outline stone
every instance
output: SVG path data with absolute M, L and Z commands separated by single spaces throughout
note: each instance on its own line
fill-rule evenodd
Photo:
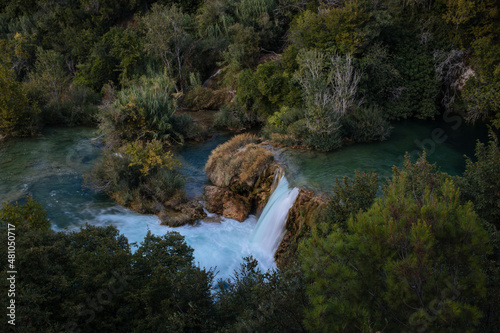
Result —
M 229 190 L 216 186 L 205 186 L 205 206 L 208 211 L 212 213 L 218 214 L 222 214 L 223 210 L 223 204 L 226 199 L 228 195 Z
M 231 194 L 228 199 L 224 201 L 223 206 L 223 210 L 222 215 L 228 218 L 234 219 L 240 222 L 242 222 L 246 219 L 250 212 L 251 208 L 250 200 L 240 195 Z
M 183 203 L 181 203 L 176 206 L 169 205 L 162 210 L 158 215 L 162 225 L 167 225 L 171 227 L 177 227 L 188 224 L 193 224 L 199 220 L 203 219 L 207 216 L 203 208 L 202 204 L 194 200 Z

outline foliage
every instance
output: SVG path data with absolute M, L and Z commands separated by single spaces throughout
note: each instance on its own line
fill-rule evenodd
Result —
M 90 172 L 84 175 L 85 185 L 90 188 L 97 191 L 103 191 L 118 203 L 144 213 L 157 213 L 161 208 L 161 204 L 175 197 L 181 199 L 185 197 L 184 187 L 185 181 L 184 177 L 174 166 L 181 164 L 168 153 L 162 152 L 163 147 L 159 147 L 157 142 L 145 144 L 139 142 L 128 145 L 129 155 L 126 147 L 121 147 L 117 151 L 105 150 L 100 161 L 96 163 Z M 144 151 L 140 151 L 139 147 L 144 147 Z
M 182 86 L 183 80 L 183 66 L 185 55 L 189 46 L 192 42 L 192 38 L 190 34 L 191 25 L 191 20 L 190 16 L 183 13 L 181 9 L 174 4 L 169 7 L 162 6 L 156 3 L 152 8 L 141 20 L 146 39 L 145 46 L 145 50 L 161 59 L 169 74 L 173 74 L 177 71 L 178 81 Z M 173 61 L 176 61 L 176 68 L 173 67 Z
M 333 193 L 325 210 L 323 220 L 327 225 L 321 227 L 330 230 L 336 225 L 347 232 L 347 222 L 350 217 L 362 211 L 366 211 L 373 204 L 378 188 L 378 175 L 375 173 L 368 173 L 356 170 L 354 178 L 343 177 L 342 181 L 336 178 L 333 188 Z
M 154 140 L 146 144 L 137 141 L 124 146 L 124 151 L 130 156 L 131 160 L 129 167 L 137 166 L 141 167 L 140 171 L 146 177 L 153 168 L 164 168 L 168 170 L 173 170 L 176 166 L 180 165 L 180 162 L 174 159 L 172 151 L 164 152 L 162 141 Z
M 475 163 L 471 158 L 466 158 L 466 168 L 461 182 L 463 199 L 472 201 L 477 212 L 482 218 L 500 228 L 500 149 L 497 136 L 490 130 L 490 140 L 488 144 L 478 142 L 476 146 L 475 156 L 477 160 Z
M 169 331 L 194 331 L 201 332 L 214 330 L 213 300 L 210 291 L 214 272 L 198 268 L 193 261 L 193 251 L 178 233 L 172 232 L 159 237 L 149 233 L 133 255 L 126 238 L 114 227 L 99 227 L 87 225 L 78 231 L 52 233 L 30 228 L 24 229 L 17 225 L 16 232 L 16 268 L 24 273 L 16 276 L 16 326 L 24 332 L 77 331 L 90 332 L 102 329 L 108 332 L 129 331 L 158 331 L 166 327 Z M 2 287 L 8 289 L 6 260 L 1 266 Z M 20 214 L 25 215 L 33 209 L 26 207 L 17 207 L 25 211 Z M 7 257 L 7 247 L 2 246 L 1 253 Z M 7 307 L 8 298 L 2 298 L 2 306 Z M 7 332 L 8 324 L 4 320 L 1 325 Z
M 115 148 L 123 143 L 138 140 L 151 140 L 155 139 L 167 141 L 173 143 L 182 143 L 186 137 L 197 134 L 191 131 L 189 115 L 174 115 L 177 108 L 177 102 L 172 96 L 174 84 L 170 78 L 162 75 L 150 78 L 142 77 L 130 87 L 116 93 L 110 86 L 108 94 L 108 102 L 104 103 L 100 117 L 100 126 L 107 138 L 107 144 Z
M 403 119 L 411 117 L 415 117 L 420 119 L 433 118 L 437 113 L 436 98 L 439 86 L 436 75 L 432 56 L 428 54 L 422 45 L 414 43 L 407 34 L 411 36 L 411 32 L 403 30 L 399 32 L 401 42 L 397 44 L 395 52 L 394 66 L 399 74 L 398 79 L 395 83 L 396 89 L 392 88 L 393 96 L 385 105 L 387 114 L 390 119 Z
M 239 104 L 249 110 L 254 110 L 261 115 L 271 115 L 280 107 L 293 107 L 301 102 L 300 95 L 300 91 L 292 83 L 291 77 L 286 74 L 281 64 L 275 61 L 272 61 L 259 65 L 253 73 L 249 70 L 245 70 L 240 73 L 238 77 L 238 88 L 236 97 Z
M 306 281 L 312 282 L 306 290 L 312 306 L 306 310 L 305 323 L 310 330 L 323 331 L 434 330 L 452 329 L 471 330 L 478 325 L 481 315 L 479 308 L 485 295 L 484 255 L 489 252 L 488 237 L 470 203 L 463 205 L 459 202 L 459 190 L 452 181 L 434 173 L 423 157 L 414 165 L 407 160 L 402 170 L 395 170 L 392 180 L 386 188 L 382 197 L 377 199 L 371 208 L 349 219 L 346 232 L 336 228 L 325 238 L 321 238 L 316 231 L 300 249 Z
M 230 129 L 231 130 L 241 130 L 250 128 L 256 124 L 260 123 L 260 118 L 252 111 L 247 110 L 235 103 L 230 102 L 222 107 L 215 115 L 214 122 L 214 127 Z
M 385 118 L 380 108 L 374 106 L 366 107 L 361 106 L 357 108 L 349 115 L 346 118 L 343 126 L 350 139 L 356 142 L 360 142 L 381 141 L 385 140 L 389 137 L 392 128 L 389 123 Z
M 223 332 L 251 331 L 274 332 L 304 332 L 305 330 L 302 324 L 303 311 L 307 304 L 303 275 L 299 267 L 294 266 L 285 269 L 262 272 L 257 266 L 257 261 L 251 257 L 247 257 L 239 270 L 234 272 L 234 277 L 227 280 L 219 280 L 219 288 L 215 296 L 217 301 L 215 304 L 219 322 L 224 325 L 218 331 Z
M 111 81 L 116 84 L 124 84 L 136 74 L 137 74 L 139 65 L 145 56 L 142 49 L 143 40 L 140 37 L 137 29 L 129 28 L 125 29 L 118 27 L 113 27 L 94 44 L 91 50 L 87 61 L 78 65 L 79 70 L 75 75 L 75 83 L 79 85 L 90 87 L 96 91 L 100 91 L 103 86 Z
M 318 49 L 326 51 L 332 54 L 340 53 L 341 55 L 352 54 L 359 52 L 369 40 L 368 35 L 369 28 L 365 28 L 371 18 L 372 14 L 365 9 L 361 1 L 346 1 L 343 6 L 333 7 L 324 6 L 319 10 L 315 12 L 308 10 L 297 16 L 292 25 L 290 39 L 304 49 Z
M 69 76 L 64 69 L 64 58 L 61 54 L 53 50 L 45 50 L 41 48 L 38 48 L 36 54 L 35 70 L 30 75 L 30 80 L 43 89 L 44 98 L 48 101 L 52 101 L 56 103 L 60 102 L 62 99 L 63 93 L 69 85 L 70 80 Z
M 160 237 L 154 236 L 149 232 L 133 256 L 134 274 L 135 272 L 134 287 L 138 291 L 131 295 L 131 310 L 134 315 L 135 326 L 138 331 L 160 331 L 165 329 L 169 331 L 185 331 L 208 332 L 213 330 L 213 315 L 211 311 L 212 299 L 210 292 L 214 273 L 210 270 L 201 269 L 193 264 L 193 249 L 186 244 L 184 237 L 174 231 Z
M 17 202 L 13 204 L 3 203 L 0 210 L 0 221 L 4 223 L 9 223 L 14 225 L 18 229 L 35 230 L 45 232 L 49 230 L 51 222 L 47 217 L 46 212 L 41 205 L 33 199 L 31 195 L 28 195 L 26 199 L 26 203 L 21 205 Z
M 204 87 L 200 85 L 196 85 L 184 96 L 182 102 L 184 106 L 196 110 L 220 110 L 222 107 L 230 102 L 233 96 L 232 96 L 231 92 L 224 89 L 213 90 L 209 88 Z
M 28 136 L 36 134 L 38 130 L 38 116 L 39 110 L 36 103 L 31 102 L 26 93 L 23 89 L 21 84 L 14 79 L 12 71 L 8 70 L 4 65 L 0 65 L 0 135 L 11 136 Z

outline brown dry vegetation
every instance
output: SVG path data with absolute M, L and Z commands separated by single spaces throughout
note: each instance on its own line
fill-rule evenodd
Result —
M 221 89 L 215 90 L 200 86 L 195 87 L 186 94 L 183 99 L 183 103 L 185 107 L 195 110 L 218 110 L 224 105 L 230 102 L 233 98 L 233 94 L 227 89 Z
M 257 145 L 259 138 L 252 134 L 245 133 L 237 136 L 213 150 L 204 169 L 212 183 L 220 187 L 241 186 L 251 188 L 260 175 L 268 168 L 273 159 L 273 154 L 262 147 Z

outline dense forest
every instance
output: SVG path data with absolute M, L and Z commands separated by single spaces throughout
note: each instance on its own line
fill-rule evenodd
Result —
M 500 326 L 500 149 L 496 132 L 500 127 L 500 0 L 196 0 L 178 1 L 122 0 L 5 0 L 0 3 L 0 140 L 39 135 L 44 126 L 96 126 L 103 149 L 102 157 L 85 176 L 85 186 L 106 194 L 118 203 L 142 213 L 156 213 L 157 202 L 186 202 L 185 181 L 172 150 L 188 141 L 202 141 L 218 130 L 258 132 L 261 138 L 276 145 L 329 152 L 354 143 L 384 140 L 391 136 L 391 123 L 406 119 L 462 119 L 468 122 L 487 122 L 490 127 L 490 142 L 477 143 L 476 154 L 465 159 L 466 169 L 462 176 L 449 176 L 427 161 L 425 152 L 416 160 L 408 158 L 379 189 L 378 175 L 359 170 L 353 178 L 337 179 L 326 209 L 317 212 L 315 226 L 302 238 L 295 256 L 279 269 L 263 272 L 250 256 L 230 280 L 216 280 L 214 270 L 197 267 L 192 250 L 180 234 L 172 232 L 160 237 L 149 234 L 135 251 L 116 228 L 87 225 L 78 232 L 53 232 L 44 208 L 29 196 L 25 204 L 2 203 L 0 220 L 16 227 L 18 276 L 16 329 L 20 332 L 240 332 L 331 332 L 468 331 L 495 332 Z M 1 290 L 8 290 L 7 261 L 2 259 Z M 192 120 L 201 113 L 213 114 L 213 121 Z M 8 257 L 3 227 L 1 257 Z M 2 306 L 7 309 L 8 301 L 2 294 Z M 4 317 L 1 326 L 10 328 Z

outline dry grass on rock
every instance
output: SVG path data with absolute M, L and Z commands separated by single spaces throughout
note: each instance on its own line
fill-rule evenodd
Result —
M 273 154 L 262 147 L 257 145 L 259 138 L 252 134 L 245 133 L 237 136 L 213 150 L 204 169 L 212 183 L 220 187 L 226 187 L 241 186 L 251 189 L 261 174 L 269 167 L 273 160 Z

